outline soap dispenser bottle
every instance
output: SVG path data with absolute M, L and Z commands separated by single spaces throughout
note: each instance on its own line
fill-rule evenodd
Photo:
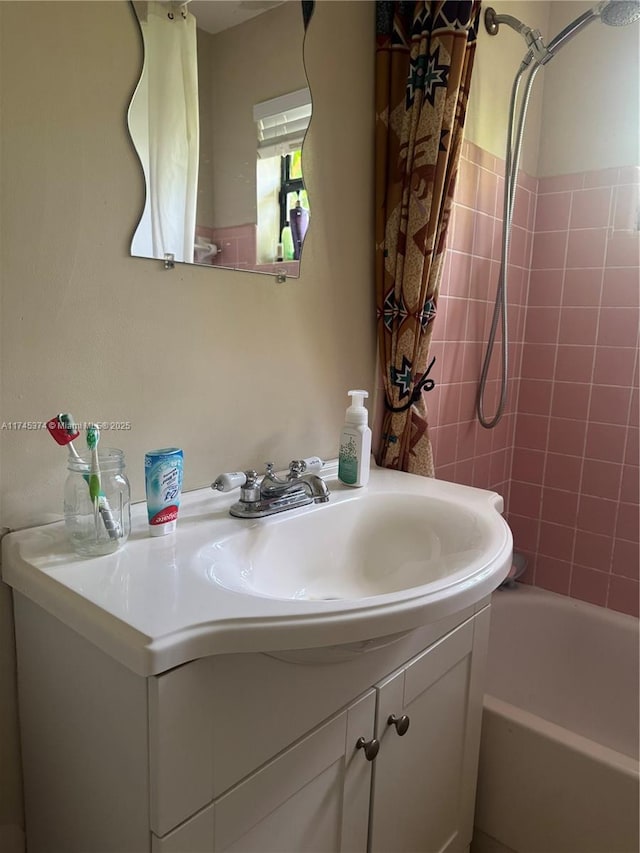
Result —
M 369 480 L 371 441 L 371 431 L 368 425 L 368 412 L 364 405 L 364 399 L 368 397 L 368 392 L 363 390 L 351 390 L 347 393 L 352 399 L 351 405 L 347 408 L 345 420 L 340 440 L 338 474 L 339 480 L 346 485 L 357 487 L 365 486 Z

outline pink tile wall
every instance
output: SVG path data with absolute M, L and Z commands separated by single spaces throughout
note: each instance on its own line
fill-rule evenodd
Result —
M 437 385 L 427 396 L 437 477 L 495 490 L 508 496 L 516 415 L 517 383 L 512 384 L 505 416 L 494 430 L 486 430 L 480 426 L 475 415 L 475 403 L 479 376 L 491 322 L 498 278 L 502 231 L 503 161 L 465 141 L 463 150 L 441 287 L 431 353 L 437 358 L 434 372 Z M 509 276 L 509 302 L 508 317 L 512 334 L 509 355 L 515 375 L 519 376 L 535 215 L 536 181 L 522 174 L 516 195 Z M 494 415 L 499 389 L 499 333 L 484 407 L 486 415 Z
M 256 260 L 257 228 L 255 222 L 241 225 L 218 228 L 211 228 L 197 225 L 195 231 L 196 237 L 200 237 L 219 246 L 220 250 L 218 254 L 204 262 L 213 266 L 230 267 L 243 270 L 263 272 L 273 274 L 283 271 L 288 275 L 295 277 L 299 276 L 299 269 L 300 261 L 291 261 L 269 264 L 258 264 Z
M 212 242 L 219 246 L 220 250 L 218 254 L 206 262 L 214 266 L 231 267 L 245 269 L 254 269 L 256 265 L 256 227 L 255 222 L 241 225 L 219 228 L 210 228 L 203 226 L 196 226 L 196 236 L 201 236 L 209 242 Z
M 517 547 L 530 558 L 525 579 L 539 586 L 637 615 L 639 547 L 638 373 L 640 258 L 638 227 L 638 168 L 614 169 L 539 180 L 521 175 L 516 198 L 509 274 L 510 390 L 506 414 L 496 429 L 488 431 L 478 425 L 474 409 L 478 380 L 493 309 L 499 266 L 502 219 L 503 162 L 470 143 L 464 145 L 432 346 L 437 386 L 428 396 L 437 477 L 497 490 L 504 495 Z M 495 358 L 490 375 L 490 394 L 498 398 L 498 364 Z M 494 411 L 488 395 L 487 411 Z
M 639 540 L 638 453 L 639 415 L 638 388 L 638 356 L 640 313 L 640 235 L 637 230 L 639 169 L 627 168 L 541 179 L 539 183 L 514 450 L 508 518 L 518 545 L 529 556 L 528 580 L 538 586 L 628 613 L 638 615 Z

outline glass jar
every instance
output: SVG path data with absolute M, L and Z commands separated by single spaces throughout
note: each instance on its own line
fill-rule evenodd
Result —
M 88 556 L 108 554 L 116 550 L 126 542 L 131 529 L 130 510 L 130 485 L 124 472 L 125 464 L 123 451 L 115 448 L 98 448 L 98 457 L 100 476 L 100 494 L 96 501 L 92 501 L 89 488 L 89 476 L 91 469 L 91 452 L 87 451 L 81 455 L 69 458 L 67 478 L 64 493 L 64 506 L 65 524 L 72 546 L 77 553 Z

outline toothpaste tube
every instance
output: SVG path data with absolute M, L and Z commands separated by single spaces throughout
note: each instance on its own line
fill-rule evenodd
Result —
M 183 478 L 183 451 L 178 448 L 164 448 L 145 453 L 145 478 L 149 527 L 151 536 L 159 536 L 173 532 L 176 528 Z

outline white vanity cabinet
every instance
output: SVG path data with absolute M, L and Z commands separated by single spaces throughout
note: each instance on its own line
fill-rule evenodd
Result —
M 292 654 L 232 654 L 194 660 L 158 676 L 139 677 L 18 593 L 15 604 L 29 853 L 241 853 L 367 853 L 464 853 L 471 839 L 489 611 L 487 598 L 459 613 L 393 638 L 366 652 L 355 650 L 344 660 Z
M 375 712 L 375 694 L 372 689 L 346 709 L 321 726 L 175 830 L 162 838 L 153 835 L 152 853 L 209 853 L 215 851 L 267 853 L 328 853 L 335 851 L 366 851 L 371 777 L 371 766 L 353 746 L 364 731 L 371 731 Z
M 375 760 L 375 777 L 371 801 L 371 853 L 437 853 L 452 853 L 467 849 L 472 833 L 483 688 L 481 679 L 482 669 L 476 658 L 484 653 L 488 636 L 488 608 L 452 632 L 409 662 L 377 687 L 376 733 L 380 743 L 379 753 Z

